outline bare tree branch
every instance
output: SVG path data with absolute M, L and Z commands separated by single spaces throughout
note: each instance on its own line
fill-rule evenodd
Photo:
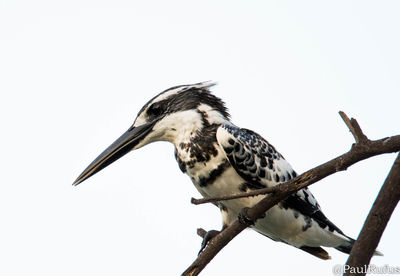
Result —
M 272 194 L 267 195 L 258 203 L 249 209 L 247 213 L 250 219 L 256 219 L 261 216 L 269 209 L 292 193 L 316 182 L 336 172 L 345 170 L 350 166 L 360 161 L 379 154 L 396 152 L 400 151 L 400 135 L 386 138 L 374 141 L 370 141 L 362 132 L 360 127 L 355 119 L 349 119 L 344 112 L 340 112 L 342 117 L 352 133 L 356 140 L 350 151 L 334 159 L 312 169 L 285 183 L 280 184 L 276 186 L 276 191 Z M 237 220 L 211 240 L 205 249 L 200 254 L 194 262 L 181 274 L 185 276 L 192 275 L 198 275 L 204 268 L 225 245 L 229 243 L 232 239 L 247 227 Z
M 400 199 L 400 153 L 396 159 L 373 205 L 366 220 L 357 240 L 356 241 L 350 253 L 350 255 L 346 263 L 348 267 L 344 274 L 345 276 L 356 275 L 361 276 L 367 274 L 359 271 L 366 272 L 361 269 L 353 269 L 359 267 L 365 268 L 369 263 L 391 216 L 396 206 Z

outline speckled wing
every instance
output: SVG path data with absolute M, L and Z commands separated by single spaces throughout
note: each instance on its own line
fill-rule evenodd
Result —
M 256 189 L 273 186 L 279 183 L 287 181 L 296 176 L 296 174 L 290 165 L 274 147 L 258 134 L 250 130 L 226 124 L 219 127 L 217 131 L 217 141 L 223 149 L 231 164 L 242 178 L 248 182 L 250 189 Z
M 270 187 L 289 180 L 297 176 L 290 165 L 276 149 L 258 134 L 250 130 L 226 124 L 219 127 L 217 131 L 217 140 L 219 144 L 225 152 L 226 156 L 239 175 L 246 181 L 239 189 L 243 191 L 250 189 L 258 189 L 266 187 Z M 322 212 L 318 203 L 310 191 L 306 187 L 291 195 L 281 202 L 284 208 L 291 208 L 296 210 L 304 215 L 314 219 L 322 228 L 328 227 L 330 231 L 335 230 L 342 234 L 342 231 L 326 218 Z

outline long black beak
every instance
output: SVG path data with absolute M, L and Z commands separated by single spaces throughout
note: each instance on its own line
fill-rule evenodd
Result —
M 84 170 L 74 182 L 73 185 L 75 186 L 79 184 L 112 163 L 126 154 L 134 148 L 139 142 L 143 140 L 146 136 L 152 129 L 156 121 L 152 121 L 154 122 L 147 123 L 137 127 L 132 127 L 129 129 L 120 137 L 105 150 Z

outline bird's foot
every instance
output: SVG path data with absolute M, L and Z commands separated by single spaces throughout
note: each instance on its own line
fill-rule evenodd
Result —
M 220 231 L 216 230 L 209 230 L 211 231 L 207 231 L 203 238 L 201 245 L 201 247 L 198 253 L 199 254 L 201 253 L 212 239 L 220 233 Z
M 254 219 L 250 218 L 247 212 L 249 208 L 250 207 L 244 207 L 240 212 L 238 216 L 238 219 L 240 223 L 245 225 L 247 226 L 251 226 L 255 224 L 255 221 L 258 219 Z M 266 216 L 264 215 L 261 218 Z

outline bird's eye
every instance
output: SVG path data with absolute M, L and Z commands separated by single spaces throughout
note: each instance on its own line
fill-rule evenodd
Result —
M 154 103 L 148 108 L 147 113 L 150 116 L 158 116 L 162 114 L 163 110 L 162 105 L 159 103 Z

